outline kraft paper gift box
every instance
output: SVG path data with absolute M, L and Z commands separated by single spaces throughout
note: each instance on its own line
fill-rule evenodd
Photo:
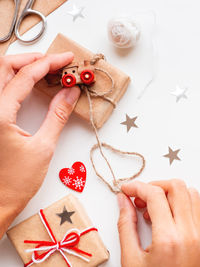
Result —
M 46 54 L 60 53 L 68 51 L 72 51 L 74 54 L 74 62 L 79 62 L 81 63 L 85 60 L 91 60 L 95 54 L 91 52 L 87 49 L 59 33 L 49 48 Z M 126 91 L 129 84 L 130 80 L 129 76 L 124 73 L 104 60 L 101 60 L 96 63 L 95 67 L 101 68 L 109 73 L 113 79 L 114 83 L 114 87 L 113 92 L 108 95 L 113 101 L 117 103 L 121 98 Z M 103 99 L 95 97 L 92 97 L 93 109 L 93 116 L 95 124 L 97 128 L 101 128 L 102 126 L 107 120 L 111 114 L 114 108 L 113 104 Z M 90 116 L 88 100 L 86 94 L 82 92 L 81 96 L 76 105 L 74 112 L 84 119 L 90 122 Z M 111 82 L 109 78 L 104 74 L 100 72 L 95 72 L 96 81 L 92 87 L 95 92 L 107 92 L 111 87 Z M 52 97 L 62 88 L 61 85 L 54 86 L 50 86 L 45 79 L 44 79 L 37 83 L 35 87 L 41 91 Z
M 57 241 L 61 241 L 66 234 L 66 232 L 70 230 L 74 232 L 77 229 L 83 231 L 93 226 L 83 207 L 77 198 L 70 194 L 64 198 L 43 210 L 43 213 L 49 226 L 53 233 Z M 81 236 L 80 237 L 79 243 L 74 246 L 79 250 L 92 254 L 92 256 L 86 256 L 76 250 L 71 249 L 68 251 L 74 252 L 88 259 L 89 263 L 81 258 L 63 251 L 67 259 L 71 265 L 68 265 L 64 259 L 61 253 L 57 250 L 41 263 L 34 263 L 30 266 L 47 267 L 66 267 L 70 266 L 75 267 L 91 267 L 98 266 L 109 259 L 109 254 L 96 230 L 92 230 Z M 38 241 L 51 241 L 50 235 L 48 234 L 47 230 L 42 222 L 41 215 L 36 214 L 7 231 L 7 234 L 23 261 L 26 267 L 27 265 L 31 261 L 33 252 L 26 252 L 27 249 L 33 249 L 38 245 L 36 244 L 24 243 L 25 240 Z M 45 251 L 40 251 L 37 255 L 41 255 Z

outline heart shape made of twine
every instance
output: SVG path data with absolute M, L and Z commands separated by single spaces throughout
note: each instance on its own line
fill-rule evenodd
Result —
M 139 176 L 143 171 L 145 167 L 146 161 L 145 163 L 145 158 L 140 153 L 134 152 L 120 151 L 122 150 L 117 149 L 112 146 L 105 143 L 100 143 L 99 141 L 99 143 L 94 145 L 91 149 L 90 154 L 90 158 L 94 169 L 97 176 L 109 187 L 112 192 L 116 194 L 120 192 L 121 190 L 121 185 L 123 182 L 127 182 L 132 180 Z M 102 146 L 103 147 L 115 153 L 121 154 L 124 155 L 135 156 L 141 159 L 142 161 L 142 163 L 140 169 L 130 177 L 124 178 L 119 178 L 117 179 L 110 164 L 108 160 L 104 154 L 102 150 Z M 100 149 L 100 152 L 102 156 L 106 162 L 109 168 L 112 175 L 113 179 L 112 183 L 107 181 L 97 170 L 94 161 L 93 156 L 94 152 L 96 149 Z

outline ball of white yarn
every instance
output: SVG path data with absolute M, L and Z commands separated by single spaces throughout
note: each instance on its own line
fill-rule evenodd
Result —
M 138 24 L 132 19 L 128 17 L 117 17 L 119 18 L 114 18 L 109 21 L 108 26 L 108 35 L 110 40 L 116 47 L 123 48 L 129 48 L 135 46 L 140 37 L 140 30 Z

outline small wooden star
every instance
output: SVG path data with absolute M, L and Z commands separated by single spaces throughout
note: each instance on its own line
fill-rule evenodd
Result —
M 80 7 L 79 9 L 76 5 L 73 5 L 73 10 L 67 12 L 67 14 L 72 16 L 73 17 L 73 21 L 75 21 L 78 17 L 83 18 L 84 18 L 84 15 L 82 13 L 84 9 L 84 7 Z
M 178 161 L 182 160 L 178 157 L 178 154 L 180 150 L 180 149 L 174 151 L 169 147 L 168 146 L 169 152 L 169 153 L 163 156 L 169 158 L 170 166 L 172 164 L 174 160 L 180 160 Z
M 137 118 L 137 116 L 133 118 L 130 118 L 126 113 L 126 120 L 123 122 L 121 122 L 122 125 L 126 125 L 127 127 L 127 132 L 129 132 L 129 130 L 133 127 L 138 128 L 138 127 L 135 123 L 135 122 Z
M 72 224 L 71 216 L 76 212 L 74 211 L 68 212 L 65 206 L 64 205 L 63 212 L 61 213 L 55 214 L 61 218 L 60 226 L 61 225 L 67 221 L 68 222 Z

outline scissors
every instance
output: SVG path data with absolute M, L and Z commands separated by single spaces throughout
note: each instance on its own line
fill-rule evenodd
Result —
M 4 37 L 2 38 L 0 38 L 0 43 L 6 42 L 6 41 L 10 39 L 14 31 L 15 34 L 17 39 L 24 43 L 28 44 L 32 43 L 36 41 L 41 37 L 44 32 L 45 31 L 47 22 L 46 21 L 46 17 L 41 13 L 37 11 L 32 9 L 33 3 L 34 5 L 35 0 L 28 0 L 28 1 L 22 13 L 18 19 L 17 20 L 20 4 L 21 0 L 14 0 L 15 6 L 15 11 L 14 16 L 9 33 Z M 41 18 L 42 26 L 41 31 L 35 36 L 32 38 L 28 40 L 22 39 L 22 38 L 19 32 L 20 27 L 23 20 L 26 16 L 30 16 L 28 15 L 36 15 Z

